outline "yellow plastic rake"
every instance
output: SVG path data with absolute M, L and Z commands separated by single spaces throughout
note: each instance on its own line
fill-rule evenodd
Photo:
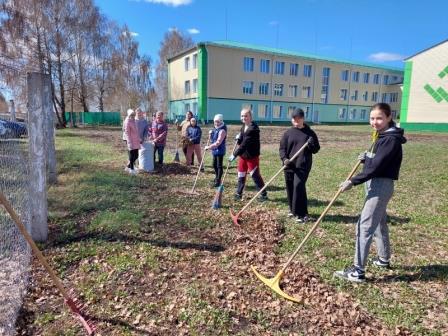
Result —
M 251 266 L 251 268 L 257 277 L 266 285 L 270 288 L 276 293 L 282 297 L 286 299 L 297 303 L 301 303 L 300 299 L 293 297 L 285 293 L 280 287 L 280 282 L 285 271 L 295 257 L 302 248 L 305 243 L 316 229 L 320 223 L 342 191 L 340 187 L 339 189 L 310 230 L 294 252 L 279 272 L 272 278 L 267 278 L 262 275 L 258 272 L 254 266 Z M 358 168 L 362 161 L 358 161 L 348 176 L 347 180 L 351 178 Z

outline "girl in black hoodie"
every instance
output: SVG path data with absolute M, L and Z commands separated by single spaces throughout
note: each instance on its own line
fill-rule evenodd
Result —
M 399 172 L 402 160 L 402 146 L 406 141 L 403 129 L 397 127 L 392 119 L 390 106 L 384 103 L 380 103 L 373 106 L 370 113 L 370 124 L 378 136 L 371 151 L 360 154 L 359 160 L 364 164 L 362 172 L 342 183 L 340 187 L 343 192 L 350 189 L 355 185 L 366 183 L 366 200 L 356 227 L 356 244 L 354 265 L 344 270 L 335 272 L 335 276 L 354 282 L 365 282 L 365 268 L 370 247 L 373 237 L 376 244 L 378 257 L 373 261 L 374 266 L 388 268 L 391 255 L 388 227 L 386 221 L 386 211 L 387 205 L 392 196 L 394 188 L 394 180 L 398 180 Z

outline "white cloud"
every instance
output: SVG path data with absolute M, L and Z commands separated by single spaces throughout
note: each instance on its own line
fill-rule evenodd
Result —
M 193 0 L 143 0 L 146 2 L 158 4 L 161 4 L 169 6 L 176 7 L 184 5 L 188 5 L 191 4 Z
M 193 35 L 194 34 L 198 34 L 201 32 L 197 29 L 195 28 L 191 28 L 187 30 L 188 33 Z
M 170 27 L 169 26 L 168 31 L 173 32 L 174 31 L 178 31 L 178 28 L 176 27 Z
M 397 61 L 403 60 L 406 57 L 404 56 L 399 54 L 384 52 L 380 52 L 376 53 L 369 55 L 369 59 L 372 61 L 380 62 Z

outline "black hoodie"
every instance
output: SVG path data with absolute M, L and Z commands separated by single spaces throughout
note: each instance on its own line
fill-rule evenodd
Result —
M 302 129 L 294 127 L 289 128 L 283 135 L 280 142 L 279 153 L 282 162 L 286 159 L 292 158 L 297 151 L 307 142 L 310 137 L 314 139 L 311 144 L 292 162 L 284 169 L 289 172 L 302 170 L 303 172 L 309 173 L 312 166 L 312 154 L 316 154 L 320 148 L 319 142 L 316 133 L 305 123 Z
M 244 131 L 245 125 L 242 126 L 240 132 L 240 137 L 238 141 L 239 147 L 234 151 L 234 156 L 240 156 L 245 159 L 249 159 L 257 157 L 260 155 L 260 130 L 257 124 L 253 120 L 248 127 L 246 131 Z
M 378 138 L 371 153 L 367 155 L 362 172 L 350 179 L 354 185 L 361 184 L 373 178 L 389 178 L 394 180 L 398 180 L 399 172 L 402 160 L 402 145 L 407 141 L 403 134 L 404 134 L 404 130 L 394 126 L 382 133 L 380 133 Z

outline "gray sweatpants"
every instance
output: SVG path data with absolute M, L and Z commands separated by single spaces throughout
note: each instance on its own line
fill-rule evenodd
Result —
M 363 209 L 360 217 L 357 223 L 356 232 L 356 241 L 354 265 L 363 270 L 365 269 L 366 264 L 371 243 L 374 237 L 378 255 L 382 260 L 388 261 L 391 257 L 389 234 L 389 230 L 386 221 L 387 216 L 386 211 L 387 205 L 393 194 L 394 188 L 394 180 L 387 178 L 374 178 L 366 182 L 366 197 Z

